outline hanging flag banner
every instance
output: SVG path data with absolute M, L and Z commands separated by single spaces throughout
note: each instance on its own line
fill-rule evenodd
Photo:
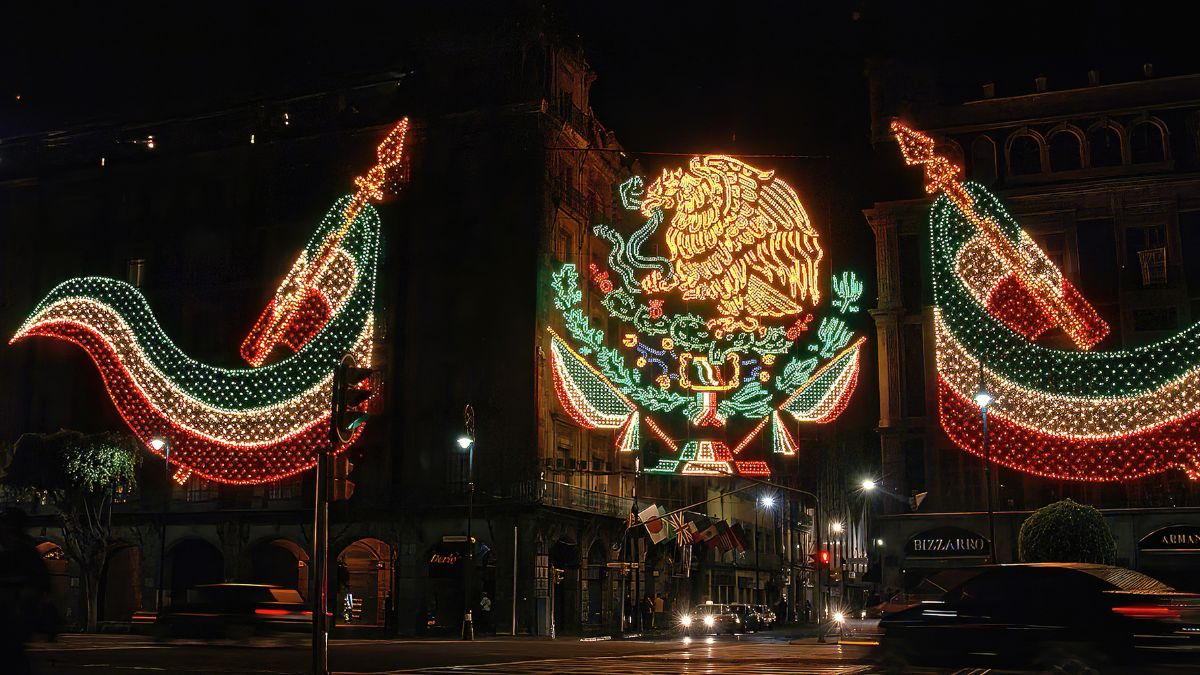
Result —
M 666 511 L 661 507 L 652 504 L 638 514 L 639 519 L 644 524 L 652 542 L 657 544 L 665 540 L 670 536 L 668 519 L 665 517 Z

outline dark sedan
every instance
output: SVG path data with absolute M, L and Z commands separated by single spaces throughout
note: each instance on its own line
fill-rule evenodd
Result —
M 311 612 L 297 591 L 268 585 L 254 584 L 223 583 L 198 586 L 187 591 L 185 598 L 172 604 L 157 619 L 154 632 L 161 637 L 217 637 L 242 638 L 261 633 L 283 631 L 305 631 L 311 627 Z
M 1157 654 L 1200 654 L 1200 595 L 1177 592 L 1160 582 L 1135 571 L 1112 566 L 1050 563 L 978 567 L 969 577 L 936 600 L 925 600 L 919 605 L 885 616 L 881 622 L 880 658 L 894 671 L 922 659 L 977 657 L 997 662 L 1031 662 L 1043 668 L 1099 668 L 1110 662 L 1142 659 Z

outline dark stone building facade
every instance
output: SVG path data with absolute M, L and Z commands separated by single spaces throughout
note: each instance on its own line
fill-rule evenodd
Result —
M 997 97 L 994 85 L 985 85 L 981 99 L 962 102 L 939 101 L 931 87 L 902 88 L 895 83 L 922 80 L 878 71 L 872 81 L 873 125 L 879 153 L 898 165 L 899 153 L 887 134 L 887 123 L 896 117 L 936 138 L 940 151 L 964 167 L 966 178 L 993 188 L 1028 233 L 1093 304 L 1113 330 L 1097 349 L 1125 349 L 1161 340 L 1200 318 L 1200 76 L 1154 78 L 1148 65 L 1145 80 L 1102 84 L 1098 73 L 1089 73 L 1090 87 L 1054 91 L 1039 77 L 1030 93 Z M 863 212 L 875 235 L 878 302 L 872 311 L 878 336 L 879 430 L 885 487 L 904 496 L 926 493 L 919 508 L 907 509 L 898 501 L 893 511 L 913 511 L 883 519 L 880 536 L 886 544 L 887 585 L 898 587 L 922 576 L 919 567 L 962 563 L 913 559 L 906 547 L 914 538 L 945 522 L 986 534 L 984 479 L 980 460 L 953 446 L 939 427 L 929 274 L 928 197 L 879 202 Z M 1156 572 L 1164 568 L 1162 555 L 1143 555 L 1140 543 L 1164 526 L 1200 524 L 1200 487 L 1178 470 L 1122 483 L 1084 483 L 1049 480 L 997 466 L 993 486 L 997 511 L 997 549 L 1000 562 L 1015 560 L 1017 530 L 1029 511 L 1066 496 L 1105 509 L 1118 539 L 1120 564 Z M 1161 575 L 1183 580 L 1194 559 L 1180 553 Z M 920 194 L 920 170 L 897 169 L 913 195 Z
M 810 544 L 804 511 L 795 499 L 762 517 L 762 535 L 751 529 L 761 576 L 735 555 L 710 553 L 686 568 L 669 551 L 626 536 L 636 457 L 616 453 L 611 433 L 589 433 L 563 415 L 553 391 L 545 345 L 549 270 L 565 260 L 585 265 L 608 254 L 590 226 L 614 215 L 617 185 L 638 168 L 592 112 L 588 97 L 594 75 L 579 49 L 537 19 L 485 15 L 448 25 L 407 24 L 394 39 L 407 46 L 393 67 L 295 95 L 240 100 L 226 107 L 156 121 L 82 125 L 2 139 L 0 214 L 9 242 L 1 272 L 0 324 L 13 331 L 50 288 L 70 277 L 97 275 L 121 278 L 142 289 L 163 328 L 186 353 L 214 365 L 240 367 L 237 348 L 320 216 L 371 162 L 375 143 L 403 115 L 414 119 L 409 166 L 401 192 L 379 206 L 384 227 L 375 351 L 383 385 L 362 439 L 352 451 L 354 496 L 331 508 L 331 579 L 338 601 L 354 596 L 354 623 L 404 633 L 458 631 L 464 600 L 490 594 L 498 629 L 547 634 L 552 606 L 558 631 L 608 631 L 615 628 L 626 593 L 665 594 L 676 607 L 705 599 L 774 601 L 802 582 Z M 179 485 L 168 479 L 159 460 L 146 454 L 138 491 L 121 497 L 115 515 L 117 538 L 102 576 L 99 619 L 118 628 L 156 607 L 157 571 L 162 564 L 166 603 L 196 584 L 229 581 L 271 582 L 308 593 L 313 491 L 311 472 L 270 486 L 222 486 L 194 477 Z M 9 444 L 26 432 L 125 429 L 87 355 L 67 343 L 33 339 L 0 350 L 0 439 Z M 45 503 L 4 493 L 7 504 L 29 510 L 68 623 L 80 620 L 78 570 L 63 555 L 56 515 Z M 639 487 L 640 502 L 678 506 L 713 497 L 709 513 L 753 523 L 755 494 L 720 497 L 723 484 L 646 478 Z M 456 445 L 466 404 L 476 409 L 474 533 L 479 543 L 473 588 L 464 591 L 461 546 L 443 540 L 466 532 L 467 456 Z M 635 582 L 608 566 L 622 557 L 644 563 Z M 799 485 L 800 463 L 778 467 L 781 480 Z M 551 568 L 563 569 L 562 584 L 550 585 Z

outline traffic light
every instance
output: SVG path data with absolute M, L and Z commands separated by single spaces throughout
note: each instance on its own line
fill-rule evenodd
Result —
M 344 452 L 332 458 L 331 467 L 330 501 L 340 501 L 350 499 L 354 493 L 355 483 L 348 478 L 353 468 L 353 464 L 349 460 L 349 452 Z
M 809 555 L 811 561 L 814 569 L 824 569 L 829 567 L 830 559 L 830 553 L 826 549 Z
M 349 442 L 357 429 L 369 416 L 362 406 L 371 396 L 370 381 L 373 369 L 357 367 L 352 356 L 346 355 L 335 369 L 334 377 L 331 422 L 340 442 L 345 443 Z

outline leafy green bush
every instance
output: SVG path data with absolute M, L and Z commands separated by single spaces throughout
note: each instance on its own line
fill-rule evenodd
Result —
M 1114 538 L 1100 511 L 1091 506 L 1078 504 L 1069 498 L 1038 509 L 1022 524 L 1019 534 L 1019 557 L 1022 562 L 1069 562 L 1115 564 L 1116 548 Z

